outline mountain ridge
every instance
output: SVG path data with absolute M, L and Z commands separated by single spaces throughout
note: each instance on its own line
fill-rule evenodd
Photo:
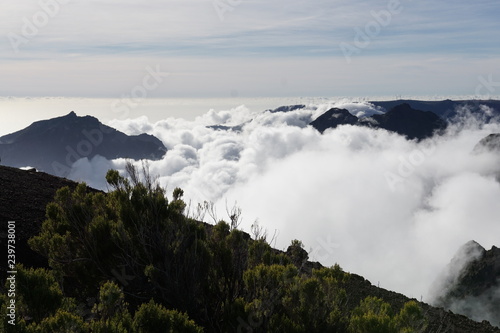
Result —
M 457 115 L 457 109 L 464 107 L 471 107 L 473 113 L 481 112 L 480 106 L 483 105 L 494 110 L 494 114 L 487 118 L 490 119 L 496 115 L 496 116 L 500 115 L 500 100 L 476 100 L 472 99 L 468 100 L 452 100 L 448 99 L 439 101 L 430 101 L 407 99 L 397 99 L 399 100 L 385 101 L 370 101 L 370 103 L 376 106 L 384 108 L 385 110 L 389 110 L 396 106 L 404 103 L 409 104 L 412 108 L 432 112 L 444 119 L 450 119 Z
M 113 128 L 103 124 L 96 118 L 91 116 L 78 116 L 72 111 L 68 114 L 63 116 L 35 122 L 23 129 L 0 137 L 0 156 L 2 164 L 15 167 L 30 166 L 58 176 L 67 176 L 73 163 L 82 158 L 92 158 L 99 155 L 109 159 L 120 158 L 143 159 L 160 159 L 166 153 L 166 148 L 161 141 L 152 135 L 144 134 L 129 136 Z
M 396 133 L 404 136 L 411 140 L 415 139 L 422 140 L 442 131 L 447 127 L 447 123 L 433 112 L 414 109 L 407 103 L 403 103 L 395 106 L 387 112 L 383 114 L 377 114 L 367 117 L 358 118 L 345 109 L 332 108 L 327 111 L 310 123 L 310 125 L 317 129 L 321 134 L 329 128 L 333 129 L 341 125 L 349 125 L 364 126 L 376 129 L 382 129 Z

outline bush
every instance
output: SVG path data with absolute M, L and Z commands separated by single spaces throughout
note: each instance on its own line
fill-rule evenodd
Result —
M 392 311 L 390 305 L 379 298 L 370 296 L 363 300 L 357 308 L 353 312 L 350 320 L 349 331 L 352 333 L 397 333 L 397 327 L 392 318 Z
M 30 268 L 27 269 L 20 265 L 17 270 L 16 282 L 17 284 L 17 308 L 19 317 L 32 318 L 33 321 L 37 322 L 48 316 L 54 315 L 61 306 L 63 302 L 63 294 L 60 287 L 55 278 L 53 272 L 40 268 L 36 269 Z
M 100 287 L 98 304 L 94 305 L 93 312 L 98 318 L 91 323 L 90 325 L 92 332 L 113 333 L 126 333 L 132 331 L 132 318 L 127 308 L 128 304 L 124 300 L 124 293 L 116 283 L 108 281 Z
M 136 333 L 175 333 L 179 332 L 192 333 L 200 333 L 204 331 L 194 323 L 187 315 L 174 310 L 167 310 L 162 305 L 156 304 L 152 299 L 150 302 L 141 305 L 135 314 L 133 322 L 133 328 Z
M 426 322 L 421 309 L 415 301 L 406 302 L 398 315 L 393 316 L 390 305 L 379 298 L 370 296 L 363 300 L 360 304 L 352 313 L 350 321 L 349 330 L 352 333 L 412 333 L 423 332 L 426 326 Z
M 45 318 L 38 324 L 31 324 L 28 328 L 27 332 L 30 333 L 83 333 L 88 332 L 88 326 L 84 322 L 82 318 L 78 316 L 63 310 L 58 310 L 56 314 L 50 317 Z

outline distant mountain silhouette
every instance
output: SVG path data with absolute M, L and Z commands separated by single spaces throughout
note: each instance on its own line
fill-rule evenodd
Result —
M 323 115 L 314 120 L 310 124 L 322 133 L 329 128 L 334 128 L 343 124 L 363 125 L 375 128 L 381 128 L 399 133 L 411 139 L 423 139 L 432 136 L 434 132 L 445 128 L 448 122 L 453 120 L 456 116 L 464 115 L 460 110 L 466 110 L 465 115 L 472 115 L 485 122 L 500 120 L 500 100 L 451 100 L 435 101 L 401 100 L 387 101 L 369 101 L 378 109 L 385 110 L 385 114 L 359 118 L 355 123 L 349 115 L 335 119 L 331 118 L 342 109 L 334 108 L 330 109 Z M 286 105 L 264 111 L 274 113 L 281 112 L 285 113 L 307 108 L 307 105 L 300 104 L 296 105 Z M 206 127 L 217 130 L 226 131 L 241 131 L 245 123 L 236 126 L 214 125 Z M 391 111 L 401 111 L 398 113 L 391 113 Z
M 464 106 L 468 107 L 473 113 L 484 113 L 480 106 L 483 105 L 492 109 L 493 113 L 487 116 L 488 120 L 494 117 L 500 115 L 500 101 L 496 100 L 459 100 L 455 101 L 447 99 L 442 101 L 430 101 L 408 100 L 378 101 L 371 101 L 370 103 L 388 110 L 390 110 L 396 106 L 404 103 L 409 105 L 415 109 L 433 112 L 443 119 L 450 119 L 457 115 L 457 109 Z
M 357 124 L 359 119 L 355 116 L 351 114 L 348 110 L 344 109 L 332 108 L 326 112 L 310 123 L 310 125 L 317 129 L 321 134 L 327 129 L 331 128 L 335 128 L 340 125 L 353 125 Z
M 446 128 L 446 122 L 434 113 L 429 111 L 422 111 L 413 109 L 409 104 L 405 103 L 396 106 L 386 113 L 369 117 L 370 121 L 367 121 L 366 124 L 371 127 L 380 128 L 395 132 L 405 136 L 410 139 L 424 139 L 432 136 L 435 132 Z
M 329 110 L 309 124 L 322 133 L 329 128 L 335 128 L 340 125 L 346 125 L 344 124 L 367 126 L 373 128 L 379 128 L 398 133 L 405 136 L 409 139 L 416 139 L 421 140 L 430 137 L 435 133 L 446 128 L 446 122 L 438 116 L 432 112 L 413 109 L 409 104 L 402 104 L 394 107 L 388 112 L 378 115 L 374 115 L 370 117 L 358 118 L 344 109 L 333 108 Z
M 65 116 L 35 122 L 26 128 L 17 132 L 0 137 L 0 158 L 3 165 L 17 167 L 30 166 L 57 176 L 67 176 L 73 163 L 84 157 L 90 158 L 99 155 L 109 159 L 120 158 L 143 159 L 159 159 L 165 154 L 166 149 L 162 142 L 152 135 L 144 134 L 133 136 L 129 136 L 101 123 L 98 119 L 91 116 L 78 117 L 73 111 Z
M 272 113 L 283 112 L 289 112 L 305 108 L 307 106 L 305 105 L 300 104 L 298 105 L 281 106 L 277 108 L 272 110 L 265 110 Z

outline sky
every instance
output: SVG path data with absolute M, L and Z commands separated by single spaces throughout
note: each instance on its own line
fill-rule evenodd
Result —
M 223 216 L 225 202 L 238 204 L 243 210 L 245 232 L 257 220 L 271 235 L 277 230 L 276 248 L 284 249 L 294 237 L 303 241 L 312 258 L 328 266 L 337 262 L 345 269 L 367 277 L 373 284 L 430 301 L 429 288 L 460 246 L 473 238 L 487 249 L 498 244 L 500 185 L 494 178 L 500 162 L 495 154 L 470 154 L 480 138 L 500 130 L 497 123 L 485 125 L 467 118 L 440 138 L 417 143 L 387 132 L 348 126 L 321 135 L 306 124 L 332 106 L 344 107 L 353 112 L 373 110 L 369 103 L 352 103 L 373 96 L 467 96 L 489 99 L 500 94 L 500 2 L 496 0 L 465 1 L 357 0 L 165 0 L 133 1 L 1 0 L 0 23 L 0 136 L 22 128 L 34 121 L 64 115 L 73 110 L 79 115 L 92 114 L 109 125 L 129 134 L 150 133 L 161 139 L 169 150 L 162 160 L 151 163 L 151 172 L 160 176 L 160 183 L 170 190 L 179 185 L 193 201 L 214 200 Z M 71 177 L 105 189 L 103 174 L 111 167 L 124 171 L 125 160 L 81 159 L 73 167 Z M 265 109 L 304 101 L 308 108 L 287 114 L 262 113 Z M 237 125 L 253 119 L 241 133 L 216 131 L 206 125 Z M 348 99 L 303 101 L 299 98 L 342 96 Z
M 249 0 L 151 0 L 142 2 L 105 0 L 80 2 L 64 0 L 14 1 L 3 0 L 0 16 L 0 30 L 3 36 L 0 40 L 0 96 L 116 97 L 131 95 L 161 98 L 204 97 L 332 96 L 417 95 L 474 95 L 480 77 L 493 76 L 493 80 L 500 81 L 500 47 L 498 36 L 500 29 L 500 2 L 493 0 L 466 1 L 462 0 L 431 1 L 391 0 L 380 1 L 340 0 L 281 0 L 271 1 Z

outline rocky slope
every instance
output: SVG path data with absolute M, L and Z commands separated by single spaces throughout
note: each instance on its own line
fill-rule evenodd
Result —
M 443 275 L 438 284 L 438 290 L 437 297 L 434 303 L 437 305 L 465 315 L 476 320 L 487 320 L 500 328 L 500 249 L 494 246 L 488 251 L 476 242 L 472 241 L 464 245 L 457 253 L 445 270 Z
M 474 149 L 474 152 L 478 153 L 479 152 L 485 151 L 500 152 L 500 133 L 493 133 L 480 140 Z
M 66 179 L 57 177 L 41 172 L 21 170 L 13 167 L 0 166 L 0 222 L 2 226 L 0 230 L 0 239 L 4 240 L 7 235 L 6 230 L 6 225 L 8 221 L 15 221 L 16 229 L 16 259 L 21 262 L 29 266 L 36 267 L 48 266 L 46 259 L 30 249 L 27 244 L 27 240 L 40 231 L 40 227 L 45 217 L 45 210 L 46 206 L 53 198 L 58 189 L 67 186 L 73 189 L 76 187 L 77 183 Z M 0 269 L 3 275 L 5 271 L 5 265 L 0 265 Z

